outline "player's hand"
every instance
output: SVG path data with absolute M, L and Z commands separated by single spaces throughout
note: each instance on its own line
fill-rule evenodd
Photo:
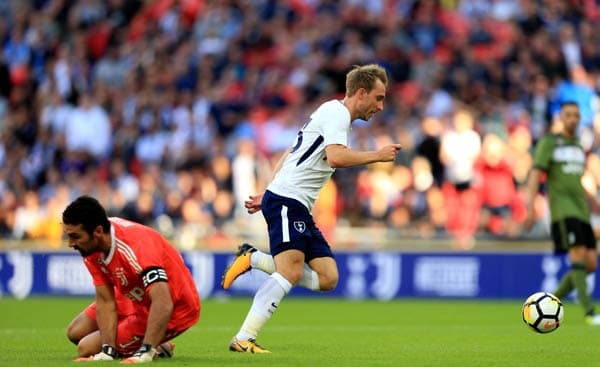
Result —
M 118 355 L 116 349 L 112 346 L 108 344 L 104 344 L 102 347 L 102 351 L 92 356 L 86 357 L 81 357 L 74 360 L 76 362 L 85 362 L 106 361 L 111 361 L 115 359 Z
M 120 363 L 125 364 L 130 364 L 143 363 L 152 362 L 157 353 L 157 350 L 149 344 L 143 344 L 135 353 L 134 355 L 125 359 Z
M 249 200 L 244 201 L 244 205 L 247 210 L 248 214 L 253 214 L 261 210 L 261 205 L 263 194 L 258 194 L 253 196 L 249 196 Z
M 392 162 L 395 160 L 397 153 L 401 148 L 402 150 L 402 145 L 400 144 L 391 144 L 393 145 L 389 145 L 385 146 L 378 151 L 379 159 L 380 162 Z

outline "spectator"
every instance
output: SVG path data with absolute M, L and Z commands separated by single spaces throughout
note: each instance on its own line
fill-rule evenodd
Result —
M 452 121 L 454 128 L 445 132 L 441 139 L 440 158 L 446 168 L 446 178 L 443 189 L 447 207 L 447 216 L 446 229 L 454 237 L 456 247 L 464 249 L 471 248 L 474 244 L 473 236 L 478 226 L 480 203 L 475 191 L 472 186 L 474 178 L 474 164 L 479 155 L 481 147 L 480 137 L 473 129 L 475 121 L 471 113 L 462 109 L 455 112 Z
M 65 127 L 65 135 L 67 151 L 74 152 L 79 152 L 90 156 L 90 158 L 96 161 L 103 159 L 110 151 L 110 141 L 111 129 L 107 113 L 102 107 L 98 105 L 91 94 L 84 92 L 79 98 L 78 106 L 72 110 Z
M 470 214 L 478 205 L 457 200 L 472 189 L 456 190 L 473 181 L 474 144 L 463 144 L 440 155 L 448 135 L 461 135 L 446 126 L 464 105 L 472 112 L 471 139 L 493 133 L 508 143 L 506 157 L 511 161 L 517 194 L 521 196 L 525 177 L 531 165 L 530 145 L 551 129 L 554 107 L 566 95 L 578 100 L 583 115 L 580 135 L 590 157 L 599 151 L 600 139 L 593 126 L 598 90 L 598 38 L 593 29 L 599 14 L 589 2 L 520 1 L 516 0 L 382 1 L 201 2 L 73 0 L 36 2 L 0 2 L 0 196 L 0 238 L 12 238 L 17 210 L 36 195 L 41 216 L 52 211 L 52 198 L 66 184 L 70 196 L 98 193 L 114 216 L 125 212 L 165 224 L 177 243 L 193 247 L 215 235 L 215 223 L 220 224 L 226 239 L 231 228 L 250 236 L 261 229 L 243 225 L 249 218 L 229 214 L 229 204 L 239 203 L 247 186 L 263 189 L 282 150 L 290 146 L 309 111 L 325 99 L 333 98 L 344 89 L 343 77 L 353 64 L 375 62 L 385 67 L 391 77 L 385 112 L 366 124 L 355 124 L 355 146 L 373 150 L 378 140 L 366 138 L 362 129 L 378 136 L 399 138 L 405 146 L 394 167 L 373 170 L 351 169 L 333 178 L 339 201 L 328 197 L 323 223 L 370 226 L 429 236 L 444 235 L 447 228 L 468 246 L 474 235 L 471 217 L 458 225 L 451 209 L 463 204 Z M 254 141 L 254 151 L 243 154 L 236 149 L 240 137 Z M 463 162 L 450 158 L 465 149 L 472 151 Z M 139 212 L 138 197 L 144 197 L 145 209 Z M 426 189 L 430 168 L 434 184 Z M 28 236 L 21 223 L 17 233 Z M 546 207 L 539 205 L 541 219 Z
M 13 238 L 18 239 L 31 238 L 35 229 L 39 224 L 42 217 L 42 213 L 38 197 L 34 191 L 28 191 L 25 195 L 24 200 L 24 204 L 16 207 L 12 235 Z
M 481 196 L 482 212 L 482 223 L 488 232 L 494 235 L 512 237 L 518 235 L 520 231 L 519 224 L 523 222 L 525 205 L 518 196 L 513 175 L 513 170 L 506 156 L 507 152 L 507 146 L 497 135 L 485 135 L 482 146 L 482 153 L 475 166 L 478 175 L 477 184 Z
M 428 118 L 423 119 L 421 128 L 424 134 L 424 137 L 417 147 L 416 152 L 419 155 L 425 157 L 428 161 L 431 168 L 431 172 L 437 186 L 441 186 L 444 179 L 444 166 L 440 158 L 440 148 L 441 144 L 440 137 L 442 130 L 441 122 L 437 119 L 428 117 Z

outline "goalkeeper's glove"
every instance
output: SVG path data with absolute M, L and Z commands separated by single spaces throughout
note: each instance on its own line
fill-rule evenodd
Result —
M 134 355 L 122 361 L 121 363 L 128 364 L 141 363 L 152 362 L 156 355 L 158 351 L 150 344 L 142 344 L 142 345 L 134 354 Z
M 82 357 L 75 359 L 75 362 L 80 362 L 103 361 L 111 361 L 117 358 L 118 354 L 116 348 L 108 344 L 102 344 L 102 351 L 92 356 L 86 357 Z

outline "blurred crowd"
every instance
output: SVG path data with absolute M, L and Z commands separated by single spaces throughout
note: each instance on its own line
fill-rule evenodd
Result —
M 377 63 L 388 69 L 390 83 L 384 111 L 369 121 L 354 122 L 351 148 L 372 150 L 391 142 L 400 142 L 405 147 L 395 163 L 339 170 L 323 191 L 313 212 L 319 225 L 335 247 L 337 227 L 377 227 L 420 238 L 451 237 L 459 248 L 471 248 L 476 237 L 519 238 L 531 235 L 520 228 L 524 217 L 524 187 L 535 143 L 545 133 L 561 129 L 555 115 L 561 100 L 575 100 L 583 111 L 579 135 L 589 156 L 585 187 L 596 194 L 600 181 L 600 33 L 600 6 L 593 0 L 124 0 L 0 0 L 0 239 L 42 239 L 55 248 L 61 246 L 60 216 L 68 201 L 81 194 L 96 195 L 113 214 L 157 227 L 182 247 L 233 248 L 238 240 L 265 230 L 260 216 L 249 217 L 243 209 L 243 200 L 264 188 L 281 153 L 294 142 L 297 132 L 318 104 L 330 98 L 343 98 L 345 73 L 355 64 Z M 532 234 L 547 236 L 547 210 L 542 189 L 537 200 L 538 224 Z

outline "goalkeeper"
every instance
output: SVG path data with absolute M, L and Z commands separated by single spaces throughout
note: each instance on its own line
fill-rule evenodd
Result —
M 86 266 L 92 277 L 96 290 L 94 315 L 98 329 L 87 336 L 82 334 L 92 329 L 85 318 L 77 317 L 74 322 L 83 332 L 78 332 L 76 327 L 70 328 L 70 339 L 78 341 L 78 350 L 81 356 L 75 361 L 94 361 L 111 360 L 121 356 L 127 357 L 122 363 L 135 363 L 152 362 L 164 348 L 165 343 L 182 333 L 198 321 L 200 310 L 200 300 L 192 277 L 180 254 L 156 231 L 148 227 L 119 218 L 108 218 L 104 209 L 96 199 L 83 195 L 68 205 L 62 214 L 63 229 L 68 238 L 68 246 L 82 254 Z M 89 307 L 85 315 L 92 319 Z M 128 307 L 123 298 L 130 300 Z

